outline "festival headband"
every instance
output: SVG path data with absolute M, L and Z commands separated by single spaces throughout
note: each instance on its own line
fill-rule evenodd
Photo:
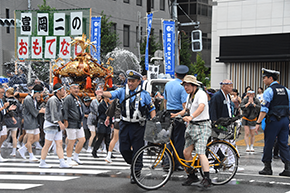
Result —
M 59 88 L 55 90 L 53 90 L 53 92 L 57 92 L 57 91 L 62 89 L 63 87 L 64 89 L 64 85 Z
M 232 82 L 220 82 L 220 85 L 227 85 L 234 84 Z
M 70 87 L 75 86 L 79 86 L 79 84 L 71 84 Z

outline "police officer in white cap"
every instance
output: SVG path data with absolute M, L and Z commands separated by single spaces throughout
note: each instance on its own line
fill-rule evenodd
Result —
M 146 91 L 141 89 L 141 85 L 142 75 L 134 70 L 129 70 L 126 72 L 127 76 L 127 84 L 123 87 L 114 91 L 106 92 L 97 89 L 96 94 L 113 99 L 118 98 L 120 103 L 122 118 L 119 124 L 120 129 L 119 131 L 119 135 L 120 151 L 123 157 L 128 164 L 131 164 L 133 158 L 135 154 L 140 148 L 144 146 L 144 139 L 145 123 L 148 111 L 152 119 L 156 114 L 154 105 L 151 100 L 150 94 Z M 131 178 L 131 183 L 135 183 L 132 177 Z
M 256 123 L 256 133 L 258 130 L 264 117 L 266 117 L 266 127 L 264 131 L 264 147 L 262 161 L 264 164 L 264 169 L 261 171 L 259 171 L 259 174 L 264 175 L 272 175 L 271 160 L 272 162 L 272 151 L 274 144 L 275 139 L 277 138 L 279 146 L 281 159 L 285 165 L 285 170 L 278 175 L 283 176 L 290 176 L 290 154 L 288 145 L 289 125 L 289 104 L 290 91 L 285 87 L 281 85 L 277 82 L 279 73 L 278 71 L 270 70 L 262 68 L 263 81 L 265 85 L 269 86 L 263 94 L 263 101 L 261 105 L 260 115 Z

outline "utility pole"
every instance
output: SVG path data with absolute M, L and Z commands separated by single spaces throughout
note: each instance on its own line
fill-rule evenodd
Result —
M 170 0 L 172 1 L 171 16 L 172 20 L 176 21 L 175 22 L 175 66 L 179 65 L 180 64 L 179 57 L 179 49 L 178 32 L 178 22 L 177 7 L 178 3 L 177 5 L 177 0 Z
M 141 37 L 141 12 L 139 11 L 137 11 L 138 28 L 137 37 L 137 43 L 138 57 L 139 61 L 141 61 L 140 45 Z
M 147 0 L 147 14 L 150 14 L 151 12 L 151 0 Z M 148 57 L 151 57 L 150 56 L 150 38 L 148 38 Z M 149 62 L 148 63 L 148 69 L 146 75 L 147 73 L 147 78 L 150 79 L 149 64 Z M 148 58 L 148 61 L 150 61 L 149 58 Z M 146 27 L 146 31 L 147 33 L 147 29 Z M 148 36 L 151 34 L 147 34 Z M 147 18 L 146 19 L 147 21 Z

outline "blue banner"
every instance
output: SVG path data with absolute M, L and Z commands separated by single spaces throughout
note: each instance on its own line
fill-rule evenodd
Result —
M 150 35 L 151 31 L 152 24 L 153 14 L 154 13 L 151 13 L 147 15 L 147 39 L 145 53 L 145 70 L 148 70 L 149 62 L 148 52 L 149 40 Z
M 91 55 L 92 55 L 94 59 L 96 59 L 99 64 L 101 64 L 100 57 L 101 39 L 101 17 L 92 17 L 91 20 L 91 42 L 96 42 L 92 45 L 95 45 L 96 49 L 96 52 L 91 46 Z
M 165 70 L 165 74 L 170 74 L 174 79 L 175 61 L 175 22 L 173 21 L 163 21 L 163 44 L 164 54 Z

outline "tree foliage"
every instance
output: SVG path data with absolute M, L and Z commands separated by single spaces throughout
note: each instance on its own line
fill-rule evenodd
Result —
M 157 39 L 157 36 L 151 34 L 149 40 L 150 44 L 149 45 L 149 54 L 148 52 L 149 58 L 149 62 L 150 60 L 150 58 L 154 56 L 155 51 L 159 50 L 163 50 L 162 45 Z M 144 37 L 141 42 L 140 47 L 140 53 L 145 56 L 146 45 L 147 41 L 147 37 Z M 145 67 L 145 57 L 142 57 L 141 60 L 140 64 L 142 68 L 142 72 L 146 72 Z
M 110 20 L 111 16 L 106 16 L 102 10 L 101 17 L 102 15 L 101 24 L 101 58 L 104 59 L 107 54 L 108 53 L 114 50 L 114 48 L 118 47 L 120 44 L 118 34 L 113 29 L 114 23 L 111 21 Z
M 43 0 L 43 4 L 42 5 L 38 5 L 39 10 L 42 11 L 46 11 L 57 10 L 55 8 L 51 8 L 48 4 L 47 6 L 46 0 Z
M 185 33 L 181 33 L 181 41 L 180 58 L 180 65 L 184 65 L 188 66 L 189 70 L 188 74 L 194 74 L 194 69 L 193 65 L 191 61 L 191 49 L 189 49 L 191 44 L 190 40 L 186 34 Z
M 200 51 L 198 54 L 197 52 L 196 59 L 196 63 L 195 61 L 193 68 L 194 66 L 194 75 L 197 75 L 197 80 L 201 81 L 205 86 L 208 86 L 210 82 L 209 78 L 208 77 L 209 75 L 207 74 L 209 69 L 206 67 L 205 66 L 205 61 L 202 59 Z

